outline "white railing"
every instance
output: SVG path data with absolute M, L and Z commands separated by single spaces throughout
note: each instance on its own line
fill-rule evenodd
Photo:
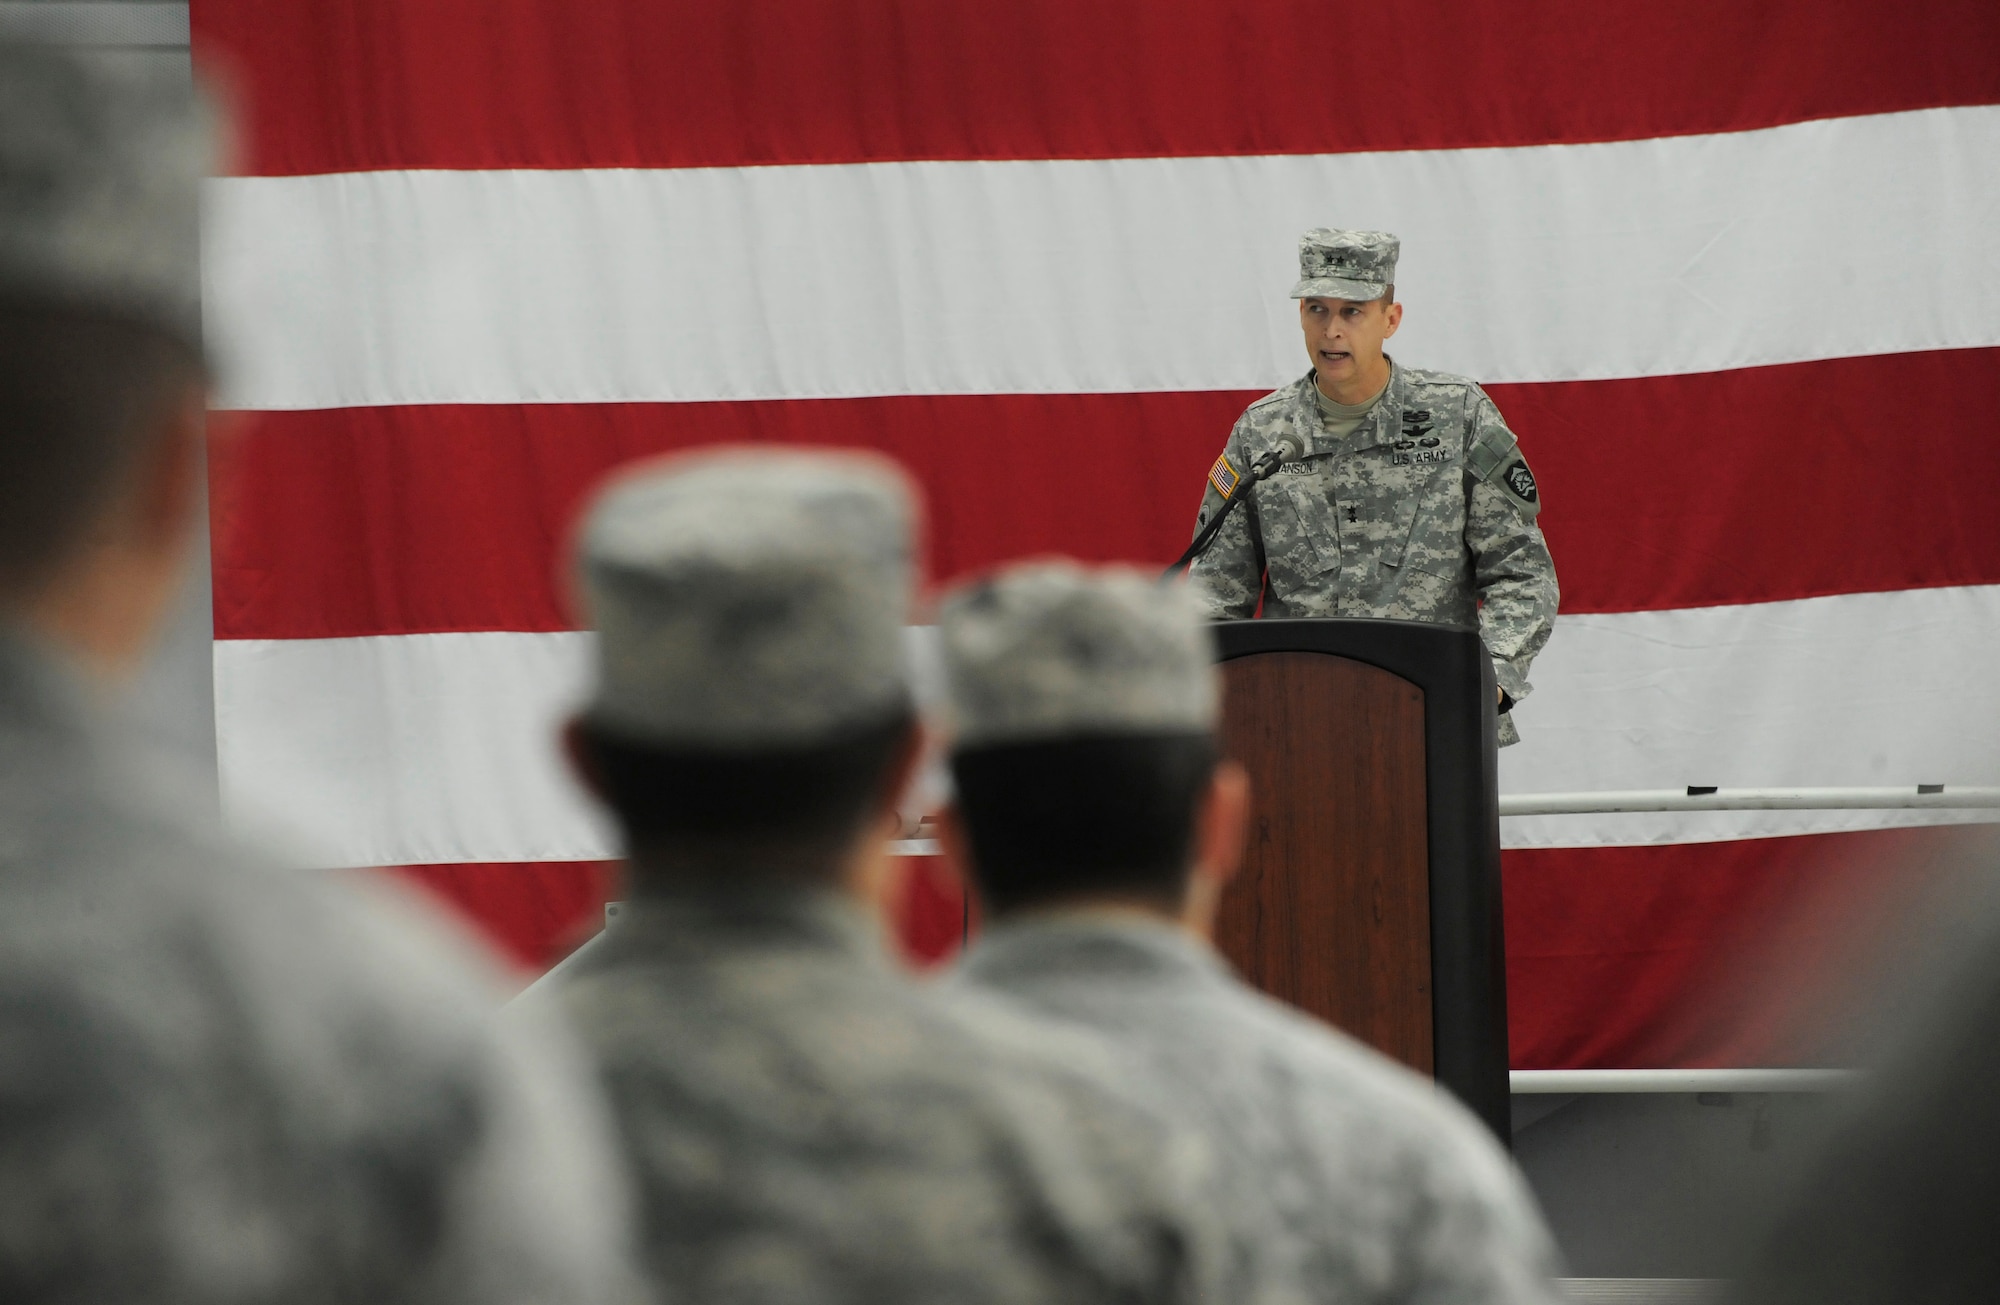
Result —
M 1808 1068 L 1724 1069 L 1520 1070 L 1510 1072 L 1510 1091 L 1517 1095 L 1541 1094 L 1762 1093 L 1822 1092 L 1850 1087 L 1858 1080 L 1859 1072 L 1849 1069 Z
M 1500 795 L 1498 805 L 1500 817 L 1628 813 L 1776 810 L 2000 809 L 2000 787 L 1919 785 L 1900 787 L 1779 787 L 1726 789 L 1701 785 L 1676 789 Z M 909 825 L 904 838 L 891 844 L 893 854 L 908 856 L 938 855 L 939 849 L 930 820 Z
M 2000 787 L 1918 785 L 1902 787 L 1792 787 L 1727 789 L 1692 785 L 1683 790 L 1649 790 L 1501 795 L 1498 801 L 1500 816 L 1699 811 L 1887 809 L 2000 809 Z

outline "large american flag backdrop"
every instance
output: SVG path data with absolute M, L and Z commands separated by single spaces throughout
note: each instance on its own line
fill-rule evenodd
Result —
M 2000 5 L 1940 0 L 1889 11 L 1876 0 L 1692 0 L 1676 5 L 1440 0 L 1367 7 L 1251 0 L 727 0 L 193 0 L 196 56 L 230 83 L 247 115 L 237 171 L 208 193 L 205 281 L 228 407 L 258 418 L 217 460 L 213 514 L 218 746 L 227 808 L 278 812 L 329 866 L 395 867 L 454 900 L 529 967 L 575 937 L 611 890 L 609 833 L 562 776 L 550 736 L 583 683 L 586 646 L 564 597 L 559 560 L 579 500 L 616 463 L 719 439 L 870 446 L 900 458 L 928 488 L 935 576 L 1041 551 L 1161 563 L 1185 543 L 1207 466 L 1243 405 L 1303 370 L 1290 287 L 1297 232 L 1314 225 L 1385 228 L 1402 236 L 1400 359 L 1484 380 L 1537 467 L 1564 606 L 1502 770 L 1503 792 L 1791 784 L 1996 783 L 2000 763 Z M 1514 1062 L 1523 1067 L 1782 1063 L 1805 1054 L 1754 954 L 1777 931 L 1825 967 L 1938 813 L 1765 813 L 1512 819 L 1503 826 Z M 920 878 L 904 926 L 920 950 L 956 929 L 957 908 Z

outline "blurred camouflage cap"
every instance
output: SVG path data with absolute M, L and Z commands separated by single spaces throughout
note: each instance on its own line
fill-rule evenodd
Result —
M 200 348 L 198 192 L 215 159 L 215 117 L 183 76 L 104 61 L 45 46 L 0 41 L 0 295 L 100 311 L 168 330 Z
M 1065 560 L 1018 565 L 950 592 L 940 606 L 939 620 L 945 683 L 945 713 L 956 748 L 1049 740 L 1078 735 L 1202 733 L 1214 730 L 1219 709 L 1214 641 L 1196 593 L 1186 584 L 1162 584 L 1145 572 L 1125 567 L 1088 568 Z
M 722 448 L 650 461 L 620 477 L 588 508 L 577 551 L 581 596 L 599 636 L 592 721 L 627 738 L 670 746 L 756 751 L 811 746 L 853 729 L 882 723 L 911 708 L 902 634 L 913 598 L 916 501 L 908 480 L 894 464 L 873 454 L 765 448 Z
M 1401 241 L 1387 232 L 1317 228 L 1303 233 L 1299 244 L 1300 278 L 1289 296 L 1296 299 L 1318 297 L 1363 301 L 1382 298 L 1394 282 Z

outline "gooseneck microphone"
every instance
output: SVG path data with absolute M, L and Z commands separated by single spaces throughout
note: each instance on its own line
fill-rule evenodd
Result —
M 1267 478 L 1283 465 L 1296 460 L 1304 453 L 1303 444 L 1295 434 L 1286 433 L 1279 438 L 1275 446 L 1253 462 L 1247 473 L 1240 477 L 1228 495 L 1223 498 L 1216 513 L 1197 535 L 1186 551 L 1162 573 L 1162 579 L 1170 578 L 1187 567 L 1211 546 L 1222 524 L 1241 500 L 1247 497 L 1252 486 Z

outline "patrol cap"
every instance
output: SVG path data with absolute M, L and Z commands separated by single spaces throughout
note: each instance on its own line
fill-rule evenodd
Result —
M 1086 567 L 1064 559 L 1020 564 L 949 592 L 940 606 L 939 621 L 945 684 L 945 714 L 955 749 L 1083 736 L 1212 733 L 1217 723 L 1219 695 L 1213 638 L 1195 591 L 1186 584 L 1160 584 L 1152 575 L 1127 567 Z
M 619 477 L 588 509 L 578 543 L 579 592 L 598 634 L 596 690 L 587 715 L 593 723 L 629 740 L 669 747 L 759 752 L 812 746 L 908 712 L 911 700 L 902 637 L 913 597 L 915 497 L 907 478 L 892 462 L 870 453 L 723 447 L 649 461 Z
M 0 40 L 0 296 L 98 311 L 172 332 L 194 348 L 201 347 L 197 192 L 215 159 L 214 116 L 181 76 L 93 59 L 55 48 Z
M 1377 300 L 1387 294 L 1394 281 L 1401 241 L 1387 232 L 1315 228 L 1302 234 L 1299 246 L 1300 280 L 1291 292 L 1291 298 L 1330 298 L 1357 301 Z

